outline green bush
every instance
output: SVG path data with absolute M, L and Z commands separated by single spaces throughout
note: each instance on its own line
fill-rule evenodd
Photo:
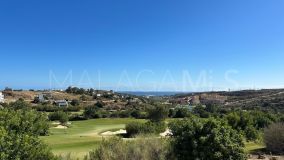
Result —
M 69 119 L 67 114 L 66 113 L 62 111 L 57 111 L 59 112 L 55 112 L 48 115 L 50 116 L 48 116 L 50 121 L 58 121 L 62 124 L 66 124 L 67 123 Z
M 149 117 L 150 121 L 155 122 L 159 122 L 163 121 L 167 118 L 168 118 L 169 113 L 169 109 L 167 109 L 167 107 L 163 105 L 158 105 L 152 108 L 149 108 L 148 115 L 148 119 Z
M 56 159 L 50 150 L 38 137 L 38 136 L 42 135 L 46 135 L 48 132 L 49 126 L 46 115 L 34 111 L 24 110 L 9 110 L 5 109 L 0 111 L 0 159 L 3 160 L 54 160 Z
M 137 135 L 139 134 L 143 134 L 145 131 L 144 132 L 145 128 L 145 124 L 141 122 L 130 122 L 132 123 L 128 123 L 126 126 L 126 130 L 128 135 L 131 136 Z
M 192 120 L 181 120 L 170 123 L 170 129 L 172 132 L 172 142 L 171 144 L 173 153 L 177 160 L 194 160 L 199 159 L 222 160 L 246 160 L 246 156 L 244 150 L 244 145 L 242 141 L 242 137 L 234 130 L 225 123 L 214 119 L 205 120 L 197 119 L 196 118 Z
M 84 158 L 87 160 L 165 160 L 169 158 L 167 158 L 168 152 L 168 144 L 166 140 L 165 139 L 151 138 L 147 138 L 139 137 L 138 139 L 131 141 L 125 141 L 121 139 L 117 138 L 112 138 L 108 140 L 103 140 L 98 149 L 89 153 L 90 154 Z
M 98 115 L 98 112 L 99 108 L 93 105 L 90 106 L 87 106 L 84 110 L 84 114 L 83 112 L 84 116 L 88 119 L 95 118 L 99 118 L 102 116 Z
M 24 99 L 20 99 L 15 102 L 9 104 L 9 106 L 10 108 L 15 110 L 26 109 L 30 109 L 31 107 L 31 105 L 23 100 Z
M 252 126 L 248 126 L 244 131 L 245 136 L 248 142 L 249 141 L 254 141 L 260 138 L 260 134 L 258 130 L 254 127 Z
M 79 106 L 80 105 L 80 101 L 77 99 L 73 99 L 70 104 L 73 106 Z
M 145 123 L 139 122 L 133 122 L 126 125 L 127 136 L 132 137 L 137 135 L 146 134 L 158 134 L 164 132 L 166 129 L 166 123 L 164 122 L 153 122 L 149 121 Z
M 179 108 L 175 110 L 175 115 L 172 117 L 177 118 L 185 118 L 190 116 L 190 113 L 188 109 L 186 108 Z
M 48 119 L 46 114 L 30 110 L 16 110 L 18 111 L 7 109 L 3 109 L 5 110 L 0 110 L 0 126 L 2 126 L 8 131 L 12 131 L 16 134 L 20 134 L 23 133 L 35 136 L 37 136 L 42 135 L 40 136 L 48 135 L 49 127 Z

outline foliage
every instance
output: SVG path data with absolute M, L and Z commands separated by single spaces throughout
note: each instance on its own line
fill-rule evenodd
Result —
M 32 107 L 38 111 L 49 112 L 63 111 L 66 112 L 76 112 L 80 111 L 81 107 L 80 106 L 76 106 L 60 107 L 48 104 L 44 104 L 46 105 L 38 105 L 34 107 Z
M 69 118 L 68 119 L 68 114 L 64 113 L 66 112 L 60 111 L 56 111 L 58 112 L 54 112 L 50 114 L 49 113 L 49 117 L 48 115 L 50 121 L 58 121 L 62 124 L 66 124 L 68 122 Z
M 146 134 L 158 134 L 164 132 L 166 130 L 166 126 L 165 122 L 153 122 L 149 121 L 145 123 L 143 123 L 133 122 L 126 125 L 127 136 L 132 137 L 137 135 Z
M 260 138 L 260 134 L 259 132 L 261 131 L 259 131 L 254 127 L 250 125 L 249 127 L 248 125 L 244 131 L 244 134 L 246 138 L 247 141 L 254 141 L 259 139 Z
M 70 104 L 73 106 L 79 106 L 80 105 L 80 101 L 76 99 L 73 99 Z
M 105 104 L 101 101 L 99 101 L 94 105 L 99 108 L 103 108 Z
M 15 110 L 26 109 L 30 109 L 31 108 L 30 104 L 21 99 L 20 99 L 15 102 L 10 103 L 9 106 L 11 108 Z
M 202 118 L 209 118 L 210 117 L 210 113 L 205 110 L 205 107 L 201 106 L 203 105 L 199 105 L 197 106 L 193 109 L 193 113 L 198 116 Z
M 3 109 L 5 110 L 0 110 L 0 126 L 3 126 L 5 130 L 13 132 L 16 134 L 26 134 L 36 136 L 43 135 L 47 135 L 48 133 L 49 128 L 49 124 L 47 120 L 47 116 L 43 113 L 35 112 L 37 111 L 21 110 L 16 110 L 18 111 L 7 109 Z
M 264 141 L 266 145 L 268 151 L 279 154 L 283 154 L 284 152 L 284 123 L 274 123 L 276 124 L 271 124 L 269 127 L 265 128 L 264 133 Z
M 196 118 L 192 120 L 181 120 L 170 123 L 170 128 L 172 132 L 172 149 L 175 156 L 178 160 L 194 160 L 199 159 L 222 160 L 245 160 L 246 156 L 244 152 L 244 145 L 242 141 L 242 137 L 234 130 L 225 123 L 214 119 L 205 120 L 197 119 Z
M 170 111 L 173 113 L 171 113 L 173 118 L 185 118 L 191 116 L 191 114 L 187 108 L 177 108 L 177 109 Z
M 154 107 L 149 109 L 148 114 L 148 119 L 149 117 L 150 121 L 155 122 L 159 122 L 163 121 L 167 118 L 169 114 L 169 110 L 165 107 L 167 106 L 161 105 L 157 105 Z
M 103 140 L 98 149 L 89 153 L 89 155 L 84 159 L 89 160 L 127 160 L 131 159 L 136 160 L 165 160 L 167 159 L 168 143 L 164 139 L 152 138 L 141 138 L 141 137 L 136 140 L 132 141 L 123 141 L 122 139 L 116 138 L 112 138 L 108 140 Z
M 99 108 L 93 105 L 89 106 L 88 106 L 84 109 L 84 113 L 83 113 L 86 118 L 88 119 L 93 118 L 98 118 L 102 117 L 100 116 L 98 111 L 99 109 Z
M 238 111 L 236 112 L 232 112 L 225 116 L 228 122 L 228 123 L 232 128 L 244 134 L 247 140 L 251 141 L 256 140 L 259 138 L 259 131 L 272 123 L 276 122 L 277 120 L 276 116 L 269 113 L 267 113 L 259 111 L 252 111 L 248 112 L 242 111 Z
M 41 113 L 38 113 L 34 111 L 22 110 L 9 110 L 5 109 L 0 111 L 0 159 L 11 160 L 52 160 L 56 159 L 51 152 L 48 147 L 39 140 L 38 135 L 46 135 L 48 132 L 49 126 L 47 121 L 47 117 Z

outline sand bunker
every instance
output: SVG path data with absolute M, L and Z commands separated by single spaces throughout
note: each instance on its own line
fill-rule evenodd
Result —
M 106 136 L 109 136 L 122 134 L 126 134 L 127 133 L 126 130 L 121 129 L 119 130 L 114 132 L 108 131 L 105 132 L 100 135 Z
M 53 128 L 60 129 L 67 129 L 68 127 L 61 125 L 59 125 L 56 127 Z
M 166 131 L 160 134 L 161 137 L 165 137 L 173 135 L 172 134 L 172 133 L 168 128 Z

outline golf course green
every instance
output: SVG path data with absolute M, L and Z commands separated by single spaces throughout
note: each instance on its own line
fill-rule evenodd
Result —
M 42 137 L 41 138 L 52 150 L 54 154 L 64 156 L 69 155 L 73 158 L 83 159 L 86 154 L 90 151 L 96 149 L 103 138 L 107 138 L 110 136 L 102 136 L 101 133 L 108 131 L 116 131 L 120 129 L 124 129 L 127 123 L 135 121 L 140 122 L 146 121 L 147 120 L 142 120 L 126 118 L 116 118 L 114 119 L 96 119 L 81 121 L 76 121 L 72 122 L 68 128 L 56 128 L 52 127 L 50 130 L 50 135 Z M 246 152 L 250 152 L 255 150 L 264 148 L 264 146 L 260 144 L 250 142 L 252 143 L 246 143 Z M 172 119 L 168 119 L 169 122 Z
M 108 131 L 113 131 L 121 129 L 124 129 L 126 124 L 133 121 L 145 121 L 143 120 L 132 119 L 124 118 L 126 119 L 119 118 L 115 119 L 96 119 L 81 121 L 75 121 L 71 123 L 70 127 L 66 128 L 50 128 L 50 136 L 40 137 L 44 142 L 49 145 L 53 152 L 57 155 L 66 155 L 71 154 L 72 157 L 81 159 L 90 151 L 96 148 L 100 142 L 104 137 L 99 134 Z

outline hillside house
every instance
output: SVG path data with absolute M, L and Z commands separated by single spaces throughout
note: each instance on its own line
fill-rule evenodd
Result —
M 40 94 L 36 96 L 38 99 L 38 101 L 42 103 L 43 102 L 45 102 L 44 94 Z
M 3 96 L 2 92 L 0 92 L 0 103 L 4 103 L 5 98 L 4 100 L 4 94 Z
M 54 102 L 56 106 L 57 105 L 59 107 L 68 107 L 68 102 L 65 100 L 58 100 Z

